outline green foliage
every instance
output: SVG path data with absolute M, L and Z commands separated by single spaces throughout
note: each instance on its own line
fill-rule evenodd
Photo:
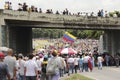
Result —
M 74 74 L 64 79 L 65 80 L 94 80 L 87 77 L 83 76 L 79 74 Z M 61 78 L 60 80 L 62 80 Z
M 77 37 L 78 39 L 83 38 L 83 39 L 86 38 L 91 38 L 98 39 L 99 37 L 102 33 L 102 31 L 94 30 L 84 30 L 70 29 L 47 29 L 37 28 L 33 28 L 33 38 L 61 38 L 65 32 L 66 31 Z

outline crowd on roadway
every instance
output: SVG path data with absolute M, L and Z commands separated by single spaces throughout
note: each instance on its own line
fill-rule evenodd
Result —
M 93 17 L 97 17 L 95 16 L 102 17 L 110 17 L 109 12 L 107 11 L 102 10 L 104 9 L 99 10 L 98 13 L 95 14 L 94 12 L 89 12 L 91 13 L 86 12 L 82 12 L 72 13 L 66 8 L 66 9 L 62 11 L 58 11 L 58 9 L 55 13 L 56 14 L 70 15 L 83 16 L 89 17 L 87 16 Z M 18 9 L 16 10 L 21 11 L 35 12 L 43 13 L 42 8 L 38 8 L 32 5 L 30 6 L 26 5 L 28 4 L 24 2 L 22 5 L 22 3 L 18 3 Z M 6 1 L 4 5 L 4 9 L 9 10 L 13 10 L 12 3 L 8 1 Z M 47 9 L 45 13 L 52 14 L 54 13 L 53 10 L 51 9 Z M 118 17 L 118 14 L 114 13 L 113 16 L 114 17 Z
M 5 51 L 1 51 L 0 54 L 0 80 L 6 80 L 6 75 L 8 79 L 9 80 L 59 80 L 59 76 L 62 77 L 66 74 L 69 75 L 75 73 L 88 72 L 92 72 L 95 66 L 97 65 L 99 70 L 102 70 L 102 67 L 103 65 L 110 66 L 110 62 L 113 62 L 111 61 L 110 60 L 110 54 L 104 53 L 106 54 L 99 54 L 97 49 L 95 40 L 80 40 L 80 41 L 77 45 L 73 45 L 73 44 L 61 46 L 58 47 L 56 43 L 55 44 L 53 47 L 45 46 L 44 49 L 38 51 L 38 50 L 33 52 L 35 53 L 29 53 L 26 57 L 24 54 L 20 53 L 16 54 L 18 55 L 13 54 L 13 50 L 9 48 Z M 58 49 L 65 48 L 67 47 L 71 47 L 75 49 L 79 49 L 77 50 L 77 54 L 60 54 L 60 50 Z M 118 68 L 119 64 L 120 58 L 117 54 L 115 57 L 116 65 Z M 52 40 L 49 42 L 57 42 L 57 41 L 61 43 L 63 41 L 57 40 Z M 89 46 L 93 46 L 92 48 Z M 90 50 L 93 49 L 93 51 Z

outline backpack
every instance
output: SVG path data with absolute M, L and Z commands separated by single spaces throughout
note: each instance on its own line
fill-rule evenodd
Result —
M 46 75 L 52 75 L 56 74 L 56 70 L 58 67 L 57 61 L 55 57 L 55 59 L 53 58 L 52 57 L 48 63 L 46 70 Z

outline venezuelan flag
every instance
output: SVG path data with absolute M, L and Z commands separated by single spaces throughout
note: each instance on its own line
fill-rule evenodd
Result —
M 65 32 L 65 33 L 62 38 L 63 38 L 63 40 L 70 42 L 74 42 L 76 39 L 77 38 L 68 32 Z

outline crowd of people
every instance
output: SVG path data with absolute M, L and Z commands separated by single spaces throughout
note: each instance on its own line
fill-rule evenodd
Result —
M 95 66 L 98 66 L 98 69 L 102 71 L 103 65 L 108 66 L 110 66 L 112 61 L 114 61 L 115 60 L 111 60 L 110 54 L 106 53 L 104 54 L 100 54 L 99 55 L 98 50 L 96 47 L 96 42 L 93 42 L 96 40 L 80 40 L 80 42 L 75 45 L 71 45 L 71 44 L 66 46 L 66 44 L 63 46 L 62 44 L 61 47 L 66 48 L 67 47 L 71 47 L 75 49 L 77 48 L 78 49 L 77 54 L 60 54 L 60 51 L 57 49 L 60 49 L 56 43 L 58 41 L 61 43 L 63 41 L 58 40 L 50 40 L 49 42 L 54 42 L 56 47 L 49 47 L 45 45 L 44 49 L 43 49 L 40 51 L 34 51 L 34 53 L 31 53 L 26 56 L 24 54 L 20 53 L 16 54 L 18 55 L 13 54 L 13 50 L 9 48 L 8 47 L 7 51 L 1 51 L 0 54 L 0 80 L 6 80 L 6 76 L 8 80 L 59 80 L 59 78 L 64 76 L 66 73 L 68 76 L 74 73 L 88 72 L 92 72 L 93 71 Z M 115 58 L 116 66 L 119 67 L 120 56 L 119 58 L 118 54 Z M 93 51 L 90 50 L 93 49 Z M 95 47 L 90 47 L 93 46 Z
M 102 70 L 102 66 L 104 65 L 109 66 L 115 64 L 118 68 L 120 60 L 120 55 L 118 54 L 115 55 L 115 58 L 111 58 L 113 57 L 109 54 L 107 53 L 101 53 L 103 54 L 98 53 L 98 49 L 97 42 L 96 40 L 81 40 L 77 43 L 75 44 L 63 43 L 65 42 L 58 40 L 60 41 L 53 40 L 54 44 L 55 43 L 53 47 L 52 45 L 52 48 L 45 45 L 44 49 L 46 50 L 42 51 L 32 53 L 29 53 L 26 57 L 24 54 L 20 53 L 19 53 L 16 55 L 13 54 L 13 49 L 8 48 L 8 50 L 6 51 L 1 51 L 0 54 L 0 80 L 7 80 L 5 79 L 12 80 L 39 80 L 37 79 L 44 80 L 58 80 L 60 75 L 60 77 L 63 77 L 65 73 L 66 74 L 71 75 L 69 74 L 84 72 L 92 72 L 95 66 L 97 65 L 99 70 Z M 42 13 L 42 9 L 40 7 L 39 11 L 38 8 L 34 6 L 29 7 L 26 3 L 20 4 L 22 3 L 18 3 L 18 11 L 38 12 L 41 13 Z M 62 49 L 66 47 L 71 47 L 77 51 L 77 54 L 69 55 L 70 54 L 64 55 L 66 54 L 60 54 L 59 49 Z M 8 10 L 13 10 L 11 2 L 5 2 L 4 8 Z M 104 17 L 104 14 L 107 18 L 108 16 L 107 11 L 103 12 L 105 11 L 101 10 L 98 12 L 98 16 L 100 17 Z M 64 15 L 72 15 L 67 8 L 61 13 Z M 48 9 L 47 8 L 46 13 L 50 13 L 53 14 L 53 13 L 52 9 Z M 56 10 L 56 14 L 60 14 L 60 12 Z M 83 14 L 79 12 L 77 15 L 81 15 Z M 94 14 L 92 11 L 91 16 L 94 16 Z M 86 15 L 88 15 L 87 12 Z
M 70 15 L 83 16 L 87 16 L 96 17 L 94 16 L 103 17 L 110 17 L 109 13 L 107 12 L 109 11 L 104 11 L 103 9 L 99 10 L 98 13 L 95 14 L 94 12 L 88 12 L 90 13 L 86 12 L 82 12 L 72 13 L 66 8 L 66 9 L 62 11 L 58 11 L 58 9 L 55 13 L 56 14 Z M 22 3 L 18 3 L 18 9 L 16 10 L 21 11 L 35 12 L 43 13 L 42 8 L 38 8 L 33 5 L 29 6 L 24 2 L 22 5 Z M 9 10 L 13 10 L 12 3 L 12 2 L 7 1 L 6 3 L 5 1 L 4 8 L 4 9 Z M 45 13 L 52 14 L 54 13 L 53 10 L 51 9 L 47 9 Z M 114 17 L 118 17 L 118 14 L 114 13 L 113 16 Z

